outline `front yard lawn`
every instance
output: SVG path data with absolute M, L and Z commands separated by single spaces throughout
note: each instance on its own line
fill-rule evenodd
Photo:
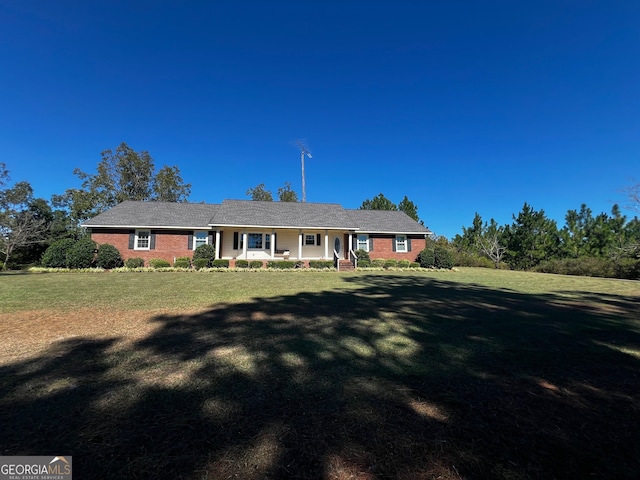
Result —
M 276 478 L 333 479 L 485 479 L 636 478 L 640 468 L 637 446 L 640 442 L 640 282 L 463 268 L 460 272 L 376 272 L 372 273 L 286 272 L 41 274 L 0 274 L 0 381 L 1 455 L 72 455 L 76 478 L 118 478 L 253 479 Z

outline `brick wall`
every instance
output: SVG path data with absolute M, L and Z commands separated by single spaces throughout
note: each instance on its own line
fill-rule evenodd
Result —
M 408 260 L 414 262 L 420 251 L 426 247 L 426 242 L 424 237 L 414 237 L 408 236 L 411 240 L 411 251 L 407 252 L 394 252 L 393 247 L 395 240 L 395 236 L 372 236 L 373 240 L 373 251 L 368 252 L 371 259 L 385 259 Z
M 179 257 L 187 257 L 192 258 L 193 254 L 193 250 L 188 250 L 188 235 L 193 231 L 168 231 L 152 230 L 156 235 L 156 240 L 155 249 L 151 250 L 136 250 L 128 248 L 130 230 L 119 230 L 101 231 L 97 229 L 93 229 L 91 237 L 98 245 L 107 243 L 116 247 L 119 251 L 124 261 L 130 258 L 138 257 L 145 260 L 145 265 L 147 265 L 149 259 L 158 258 L 166 260 L 173 265 L 174 258 Z

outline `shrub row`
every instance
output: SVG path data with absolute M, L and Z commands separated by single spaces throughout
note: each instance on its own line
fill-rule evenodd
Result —
M 108 244 L 98 245 L 93 241 L 87 238 L 78 240 L 68 239 L 62 239 L 55 242 L 46 249 L 41 258 L 41 265 L 48 268 L 64 268 L 79 269 L 96 267 L 106 269 L 111 269 L 120 267 L 124 264 L 118 250 L 112 245 Z
M 572 258 L 549 260 L 535 267 L 533 270 L 537 272 L 570 275 L 600 277 L 611 278 L 634 279 L 640 279 L 640 259 L 623 258 L 616 261 L 607 258 L 591 257 L 581 257 L 577 258 Z

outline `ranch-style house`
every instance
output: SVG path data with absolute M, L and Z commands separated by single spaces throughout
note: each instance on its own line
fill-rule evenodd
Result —
M 433 232 L 400 211 L 390 211 L 347 209 L 338 204 L 295 202 L 269 202 L 245 200 L 225 200 L 220 204 L 126 201 L 96 216 L 85 223 L 96 243 L 113 245 L 119 250 L 123 259 L 138 257 L 147 261 L 152 258 L 161 258 L 173 263 L 177 257 L 191 257 L 198 246 L 207 244 L 215 246 L 215 259 L 228 259 L 232 267 L 238 259 L 269 261 L 283 259 L 299 261 L 307 265 L 310 260 L 331 260 L 339 267 L 348 268 L 356 263 L 355 250 L 362 249 L 368 251 L 371 258 L 415 260 L 417 255 L 426 245 L 426 238 Z

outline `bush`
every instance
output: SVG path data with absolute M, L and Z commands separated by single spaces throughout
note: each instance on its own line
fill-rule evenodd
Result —
M 263 261 L 261 260 L 253 260 L 249 262 L 249 268 L 256 269 L 262 269 L 263 267 Z
M 193 260 L 200 259 L 207 259 L 207 267 L 211 267 L 215 258 L 215 247 L 211 245 L 205 244 L 206 245 L 201 245 L 196 248 L 193 255 Z
M 409 268 L 420 268 L 420 263 L 416 262 L 411 262 L 409 266 Z
M 235 264 L 236 268 L 248 268 L 249 266 L 249 262 L 246 260 L 236 260 Z
M 41 265 L 50 268 L 67 268 L 67 255 L 69 251 L 75 244 L 75 240 L 68 238 L 59 240 L 51 244 L 45 251 L 41 259 Z
M 84 268 L 88 268 L 92 267 L 94 263 L 95 251 L 97 247 L 95 242 L 87 238 L 78 241 L 68 250 L 66 258 L 67 267 L 73 269 Z
M 638 278 L 640 273 L 640 261 L 632 259 L 622 259 L 615 263 L 611 260 L 607 258 L 591 257 L 580 257 L 578 258 L 570 258 L 550 260 L 543 263 L 535 267 L 533 271 L 545 273 L 612 278 L 624 278 L 631 279 Z
M 148 261 L 150 267 L 156 269 L 162 268 L 166 268 L 171 266 L 169 262 L 163 259 L 155 258 L 149 260 L 149 263 Z
M 309 261 L 309 268 L 322 269 L 330 269 L 334 267 L 334 265 L 333 261 L 327 261 L 313 260 Z
M 144 261 L 143 259 L 138 257 L 133 257 L 135 258 L 130 258 L 126 260 L 125 264 L 126 268 L 132 269 L 139 268 L 143 268 L 144 266 Z
M 204 268 L 208 268 L 209 260 L 210 259 L 204 258 L 193 259 L 193 263 L 196 270 L 199 270 Z M 227 267 L 228 265 L 228 260 L 227 262 Z
M 615 270 L 616 278 L 629 279 L 636 280 L 636 279 L 640 280 L 640 259 L 623 258 L 617 261 L 614 268 Z
M 495 265 L 493 261 L 486 257 L 473 254 L 465 252 L 455 252 L 453 255 L 454 265 L 458 266 L 469 267 L 495 268 Z
M 367 267 L 371 267 L 371 261 L 366 259 L 362 260 L 358 259 L 357 264 L 358 267 L 367 268 Z
M 300 262 L 298 262 L 287 260 L 278 260 L 274 261 L 267 261 L 267 268 L 276 269 L 292 269 L 300 267 Z
M 228 268 L 229 266 L 229 260 L 217 259 L 218 260 L 214 260 L 212 266 L 218 268 Z
M 392 268 L 396 268 L 398 264 L 397 260 L 393 259 L 386 259 L 388 260 L 384 260 L 384 268 L 387 269 Z
M 108 269 L 118 268 L 123 266 L 123 261 L 121 257 L 120 253 L 116 247 L 110 244 L 103 244 L 98 247 L 98 252 L 96 260 L 96 263 L 99 268 Z
M 422 268 L 433 268 L 435 265 L 435 254 L 434 249 L 429 248 L 425 248 L 418 254 L 417 261 Z
M 397 265 L 398 268 L 409 268 L 411 263 L 409 260 L 398 260 Z
M 189 268 L 191 267 L 191 263 L 189 258 L 187 257 L 179 257 L 175 259 L 174 263 L 174 267 L 179 268 Z
M 371 260 L 371 266 L 375 268 L 384 268 L 385 262 L 385 260 L 383 259 L 375 259 Z
M 371 261 L 369 254 L 366 250 L 362 249 L 357 249 L 359 250 L 356 250 L 355 254 L 358 260 L 358 262 L 365 260 L 369 262 Z
M 449 269 L 453 268 L 454 263 L 452 254 L 449 250 L 441 246 L 436 246 L 434 249 L 434 263 L 436 268 Z

